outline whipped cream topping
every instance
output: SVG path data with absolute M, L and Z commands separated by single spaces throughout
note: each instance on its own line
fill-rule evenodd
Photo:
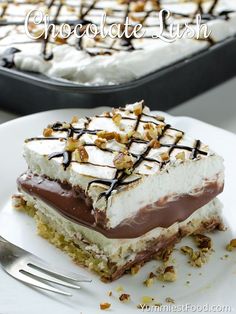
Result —
M 67 80 L 86 85 L 107 85 L 123 83 L 132 80 L 169 65 L 194 54 L 216 43 L 236 34 L 236 3 L 231 0 L 188 1 L 172 0 L 165 0 L 158 2 L 146 0 L 143 5 L 138 7 L 135 1 L 116 2 L 111 0 L 88 0 L 79 2 L 75 0 L 66 0 L 60 4 L 56 1 L 37 1 L 17 0 L 13 2 L 9 1 L 4 5 L 0 6 L 0 54 L 4 54 L 0 61 L 0 65 L 10 67 L 14 65 L 20 70 L 38 72 L 54 78 Z M 27 36 L 24 29 L 24 18 L 31 9 L 39 9 L 47 13 L 59 24 L 65 22 L 71 25 L 81 22 L 90 22 L 98 24 L 103 13 L 107 12 L 107 27 L 113 23 L 124 23 L 127 14 L 132 24 L 142 23 L 145 36 L 139 40 L 134 38 L 130 40 L 126 38 L 112 40 L 111 38 L 102 39 L 98 36 L 96 40 L 86 37 L 79 41 L 73 34 L 66 40 L 59 38 L 50 38 L 46 41 L 41 39 L 34 41 Z M 173 14 L 171 22 L 187 22 L 194 25 L 195 16 L 199 12 L 202 16 L 202 22 L 207 23 L 211 35 L 208 40 L 196 39 L 181 38 L 172 43 L 166 43 L 159 39 L 153 39 L 151 35 L 160 33 L 160 24 L 158 13 L 160 9 L 169 9 Z M 42 25 L 33 26 L 32 32 L 36 34 L 42 29 Z M 163 34 L 168 37 L 168 25 Z M 8 50 L 13 47 L 17 49 L 17 53 Z
M 26 140 L 24 147 L 24 154 L 29 167 L 33 173 L 47 176 L 52 179 L 68 182 L 74 186 L 80 186 L 91 198 L 93 202 L 93 207 L 105 213 L 108 220 L 107 225 L 112 228 L 116 226 L 123 220 L 134 215 L 140 208 L 153 203 L 162 198 L 181 195 L 198 193 L 208 182 L 216 182 L 222 187 L 224 178 L 223 173 L 224 169 L 222 159 L 205 145 L 199 141 L 188 137 L 185 133 L 166 124 L 162 117 L 152 115 L 143 102 L 139 102 L 92 118 L 82 118 L 73 123 L 55 123 L 46 129 L 50 134 Z M 75 140 L 75 145 L 86 151 L 86 160 L 77 160 L 77 148 L 71 149 L 68 145 L 72 138 Z M 121 163 L 116 164 L 117 156 L 121 159 Z M 128 157 L 129 163 L 125 163 Z

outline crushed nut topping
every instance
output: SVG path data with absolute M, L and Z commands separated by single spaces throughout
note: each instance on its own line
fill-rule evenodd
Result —
M 174 304 L 175 302 L 175 300 L 170 297 L 166 297 L 165 300 L 167 303 L 171 303 Z
M 102 138 L 97 138 L 94 143 L 98 148 L 105 149 L 106 147 L 107 142 L 106 139 Z
M 111 304 L 106 302 L 105 303 L 101 303 L 100 305 L 100 309 L 103 310 L 109 309 L 111 306 Z
M 50 137 L 52 135 L 53 131 L 53 129 L 51 128 L 45 128 L 43 131 L 43 136 L 46 137 Z
M 141 267 L 141 265 L 136 265 L 132 267 L 131 270 L 131 274 L 134 275 L 138 273 Z
M 226 247 L 227 251 L 231 251 L 229 252 L 233 251 L 234 248 L 236 248 L 236 239 L 232 239 L 229 244 L 228 243 Z
M 172 282 L 176 281 L 177 277 L 177 276 L 174 266 L 168 266 L 160 273 L 159 274 L 158 279 L 162 281 Z
M 160 156 L 162 160 L 162 161 L 166 161 L 169 160 L 169 156 L 168 152 L 164 152 L 160 154 Z
M 121 114 L 117 113 L 113 115 L 112 119 L 114 123 L 118 126 L 120 125 L 122 118 Z
M 198 248 L 199 248 L 203 251 L 207 251 L 211 249 L 212 247 L 212 243 L 211 238 L 208 237 L 204 235 L 200 234 L 196 234 L 195 236 L 194 234 L 194 240 L 196 241 Z
M 67 140 L 65 147 L 65 150 L 68 151 L 72 152 L 76 150 L 80 144 L 79 140 L 77 139 L 75 139 L 71 137 L 70 136 Z
M 177 154 L 176 154 L 175 158 L 178 160 L 185 161 L 185 152 L 183 151 L 181 152 L 180 152 Z
M 158 134 L 158 130 L 152 123 L 148 123 L 144 125 L 144 131 L 145 129 L 144 138 L 145 140 L 149 140 L 150 141 L 157 138 Z
M 127 153 L 119 152 L 115 157 L 113 161 L 114 164 L 117 169 L 120 170 L 132 168 L 133 164 L 133 161 L 131 155 L 126 152 Z
M 154 278 L 156 278 L 156 275 L 152 272 L 151 272 L 146 280 L 143 282 L 146 287 L 151 287 L 152 286 L 154 282 Z
M 145 7 L 145 2 L 140 0 L 139 0 L 136 2 L 131 3 L 131 11 L 138 12 L 143 12 Z
M 71 125 L 72 124 L 78 123 L 78 117 L 77 116 L 73 116 L 71 121 Z
M 139 102 L 141 103 L 136 104 L 134 107 L 133 111 L 136 116 L 140 116 L 142 114 L 143 108 L 143 102 Z
M 130 300 L 130 295 L 126 293 L 124 293 L 120 295 L 119 300 L 122 302 L 129 302 Z
M 164 249 L 160 252 L 157 253 L 159 254 L 156 254 L 155 258 L 158 260 L 162 260 L 164 262 L 168 262 L 173 251 L 173 246 L 169 246 L 171 247 L 168 247 Z
M 98 131 L 96 135 L 101 138 L 108 140 L 113 140 L 115 137 L 117 133 L 116 132 L 102 131 Z
M 196 241 L 200 241 L 198 245 L 202 247 L 200 250 L 194 251 L 191 247 L 185 246 L 181 247 L 181 252 L 189 256 L 189 262 L 192 266 L 197 267 L 202 267 L 207 261 L 207 253 L 210 253 L 211 251 L 211 241 L 204 239 L 205 236 L 201 237 L 202 235 L 199 236 Z
M 75 151 L 74 153 L 75 155 L 75 160 L 79 162 L 87 162 L 89 158 L 89 156 L 84 146 L 80 145 Z
M 157 149 L 155 148 L 160 148 L 161 145 L 159 141 L 155 139 L 152 139 L 150 142 L 149 146 L 152 148 Z

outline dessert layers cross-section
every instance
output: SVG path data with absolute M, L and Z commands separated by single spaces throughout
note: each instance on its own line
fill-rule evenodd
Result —
M 24 155 L 29 169 L 18 178 L 19 193 L 13 197 L 14 206 L 34 216 L 37 223 L 38 233 L 69 254 L 77 264 L 83 265 L 98 273 L 103 280 L 108 281 L 117 279 L 134 266 L 139 266 L 161 254 L 187 235 L 206 231 L 221 227 L 221 204 L 215 197 L 223 190 L 224 180 L 223 159 L 198 139 L 191 138 L 186 134 L 168 124 L 163 117 L 151 113 L 142 101 L 125 107 L 112 110 L 93 117 L 73 117 L 71 122 L 60 121 L 47 126 L 40 136 L 27 139 L 24 144 Z

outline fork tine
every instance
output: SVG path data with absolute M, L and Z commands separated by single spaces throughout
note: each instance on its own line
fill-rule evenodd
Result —
M 28 261 L 26 261 L 27 265 L 36 269 L 50 275 L 55 276 L 62 280 L 70 280 L 76 282 L 91 282 L 92 280 L 83 275 L 71 272 L 68 272 L 63 269 L 61 269 L 57 267 L 53 267 L 51 266 L 47 263 L 43 261 L 39 258 L 33 255 L 28 256 Z
M 36 276 L 34 279 L 34 275 L 32 275 L 26 272 L 20 271 L 18 271 L 14 273 L 15 274 L 9 273 L 9 274 L 19 280 L 29 285 L 35 286 L 35 287 L 52 292 L 57 293 L 62 295 L 71 296 L 71 293 L 66 292 L 53 287 L 51 285 L 47 284 L 42 280 L 38 278 L 36 280 Z
M 33 275 L 39 279 L 39 278 L 53 283 L 71 288 L 78 289 L 80 289 L 80 286 L 77 285 L 64 280 L 59 279 L 52 275 L 48 274 L 47 274 L 43 271 L 36 269 L 34 268 L 36 267 L 32 267 L 31 268 L 32 264 L 27 264 L 29 265 L 24 265 L 22 268 L 23 271 L 25 271 L 30 274 Z

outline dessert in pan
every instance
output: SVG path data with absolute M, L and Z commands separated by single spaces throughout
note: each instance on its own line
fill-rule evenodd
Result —
M 0 7 L 0 65 L 9 68 L 15 66 L 18 70 L 42 73 L 53 78 L 68 80 L 81 84 L 92 85 L 107 85 L 128 82 L 195 54 L 226 38 L 236 34 L 236 2 L 231 0 L 189 0 L 185 1 L 175 0 L 141 0 L 137 1 L 123 0 L 80 0 L 51 0 L 39 1 L 17 0 L 13 1 L 4 1 Z M 124 24 L 127 16 L 131 25 L 130 30 L 138 23 L 143 25 L 144 34 L 141 39 L 124 37 L 111 39 L 108 35 L 105 39 L 98 35 L 94 39 L 84 36 L 78 39 L 73 32 L 68 39 L 50 36 L 44 39 L 43 26 L 29 23 L 29 32 L 34 36 L 38 36 L 39 40 L 32 40 L 26 34 L 24 24 L 26 14 L 34 8 L 50 15 L 51 21 L 59 28 L 61 24 L 66 23 L 73 27 L 79 23 L 85 26 L 92 22 L 99 27 L 102 15 L 106 13 L 106 20 L 105 29 L 114 23 Z M 159 13 L 161 9 L 168 9 L 172 14 L 171 20 L 164 20 L 164 30 L 163 35 L 168 39 L 170 23 L 186 23 L 196 27 L 196 15 L 201 14 L 202 22 L 207 24 L 211 35 L 206 39 L 200 37 L 191 39 L 184 37 L 171 43 L 165 42 L 159 38 L 153 39 L 152 36 L 160 33 L 160 18 Z
M 153 115 L 143 101 L 92 117 L 80 118 L 73 117 L 71 122 L 56 122 L 46 127 L 41 136 L 25 139 L 24 154 L 29 169 L 17 179 L 19 193 L 13 196 L 13 204 L 16 209 L 26 212 L 35 218 L 39 234 L 69 254 L 75 262 L 96 272 L 105 281 L 113 281 L 135 266 L 140 266 L 171 248 L 184 237 L 193 234 L 222 228 L 221 211 L 221 204 L 216 197 L 223 190 L 224 180 L 224 168 L 222 158 L 199 140 L 192 139 L 182 131 L 177 129 L 166 123 L 163 117 Z

